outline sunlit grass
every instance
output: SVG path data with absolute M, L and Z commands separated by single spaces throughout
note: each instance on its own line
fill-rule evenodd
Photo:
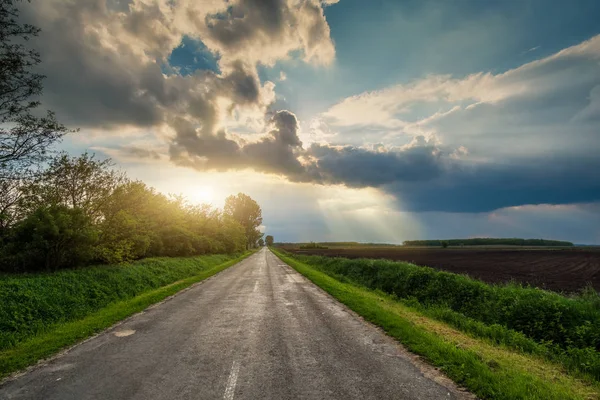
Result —
M 533 354 L 529 354 L 495 343 L 488 339 L 477 338 L 425 315 L 417 308 L 408 306 L 395 298 L 380 291 L 370 290 L 348 282 L 342 282 L 307 264 L 275 250 L 276 254 L 286 262 L 319 286 L 366 319 L 380 326 L 391 336 L 399 340 L 410 350 L 422 356 L 445 372 L 448 376 L 482 398 L 497 399 L 594 399 L 600 397 L 600 388 L 597 382 L 579 379 L 567 373 L 563 366 Z
M 143 260 L 131 265 L 103 267 L 91 267 L 48 274 L 33 274 L 25 276 L 0 276 L 0 324 L 3 337 L 0 346 L 0 378 L 26 367 L 100 331 L 129 316 L 233 265 L 253 253 L 247 252 L 241 255 L 215 255 L 185 258 L 159 258 Z

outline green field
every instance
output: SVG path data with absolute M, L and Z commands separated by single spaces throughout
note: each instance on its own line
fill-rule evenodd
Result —
M 517 398 L 542 399 L 598 398 L 600 391 L 599 387 L 598 326 L 600 319 L 600 309 L 597 295 L 589 293 L 583 297 L 569 298 L 541 290 L 510 286 L 489 285 L 463 276 L 402 263 L 379 260 L 353 260 L 312 256 L 293 256 L 274 249 L 280 257 L 325 290 L 370 321 L 379 325 L 414 352 L 423 356 L 455 380 L 482 398 L 507 399 Z
M 0 276 L 0 377 L 23 368 L 97 332 L 197 282 L 207 278 L 238 262 L 253 252 L 234 255 L 213 255 L 183 258 L 151 258 L 128 264 L 109 266 L 92 267 L 48 273 Z

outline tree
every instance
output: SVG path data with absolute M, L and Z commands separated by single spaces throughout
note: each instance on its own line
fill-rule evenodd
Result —
M 37 36 L 40 30 L 32 25 L 22 24 L 18 21 L 19 10 L 15 4 L 21 0 L 0 0 L 0 179 L 7 179 L 21 176 L 33 166 L 47 159 L 49 147 L 62 138 L 68 131 L 66 127 L 56 121 L 54 114 L 48 111 L 45 117 L 33 116 L 32 111 L 40 105 L 39 101 L 31 99 L 41 95 L 43 75 L 33 73 L 32 69 L 41 62 L 39 53 L 26 47 L 25 43 L 32 37 Z
M 230 253 L 239 252 L 245 250 L 247 247 L 247 240 L 244 227 L 236 220 L 232 216 L 225 214 L 220 217 L 220 223 L 219 232 L 216 236 L 216 240 L 224 246 L 223 251 Z
M 80 208 L 89 217 L 96 222 L 101 216 L 101 211 L 103 206 L 108 200 L 113 191 L 125 180 L 123 174 L 112 169 L 113 164 L 111 159 L 97 160 L 93 154 L 85 153 L 78 157 L 71 157 L 64 153 L 51 160 L 49 167 L 29 189 L 29 201 L 35 205 L 60 204 L 73 208 Z
M 233 195 L 226 198 L 224 209 L 224 213 L 230 216 L 241 224 L 244 229 L 246 237 L 247 248 L 254 247 L 263 234 L 258 229 L 262 222 L 262 212 L 258 203 L 249 196 L 242 193 L 237 194 L 239 195 Z
M 30 271 L 39 270 L 54 270 L 62 268 L 79 266 L 91 260 L 93 256 L 93 251 L 97 238 L 97 234 L 89 219 L 82 210 L 58 205 L 47 207 L 40 207 L 17 225 L 14 230 L 14 237 L 9 246 L 9 254 L 13 254 L 12 267 Z
M 135 260 L 143 257 L 150 248 L 152 237 L 147 231 L 144 222 L 126 210 L 119 210 L 110 218 L 103 220 L 99 227 L 100 234 L 98 246 L 96 248 L 96 258 L 106 263 L 111 264 Z
M 266 245 L 268 246 L 272 246 L 274 243 L 274 237 L 271 235 L 267 235 L 265 239 L 266 239 Z
M 264 242 L 263 238 L 261 238 L 258 240 L 258 244 L 261 248 L 262 247 L 265 245 L 265 240 Z
M 17 179 L 0 179 L 0 245 L 8 235 L 9 229 L 16 223 L 24 217 L 24 211 L 20 204 L 23 198 L 26 181 Z

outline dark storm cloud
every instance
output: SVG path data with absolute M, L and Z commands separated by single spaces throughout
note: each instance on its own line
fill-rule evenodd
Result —
M 171 156 L 183 165 L 189 165 L 201 170 L 225 170 L 251 168 L 258 171 L 286 176 L 291 181 L 321 184 L 341 184 L 355 188 L 376 187 L 396 197 L 400 208 L 407 211 L 480 212 L 527 204 L 559 204 L 590 203 L 600 201 L 600 161 L 593 157 L 574 159 L 567 157 L 542 157 L 535 159 L 514 159 L 505 163 L 474 163 L 459 159 L 460 152 L 437 144 L 420 136 L 402 148 L 386 149 L 381 146 L 370 149 L 348 146 L 334 146 L 323 144 L 313 144 L 305 150 L 297 135 L 298 125 L 295 115 L 288 111 L 280 111 L 274 115 L 270 122 L 272 129 L 267 136 L 257 142 L 240 145 L 222 135 L 205 137 L 198 131 L 190 129 L 180 131 L 176 140 L 178 147 L 172 150 Z
M 215 124 L 218 97 L 228 99 L 234 107 L 266 107 L 261 97 L 263 90 L 254 65 L 241 59 L 229 58 L 226 71 L 222 74 L 200 70 L 186 76 L 175 74 L 166 77 L 161 64 L 167 63 L 171 53 L 181 42 L 182 34 L 171 17 L 157 4 L 149 5 L 139 2 L 107 2 L 100 0 L 87 0 L 75 2 L 52 0 L 32 7 L 26 4 L 22 6 L 22 19 L 41 28 L 43 33 L 32 42 L 40 53 L 43 61 L 39 69 L 46 77 L 43 104 L 57 112 L 61 120 L 78 127 L 98 127 L 115 129 L 122 125 L 131 125 L 139 127 L 154 126 L 187 114 L 198 119 L 209 118 L 199 123 L 212 128 Z
M 304 174 L 304 168 L 298 160 L 298 153 L 301 149 L 302 144 L 297 136 L 298 124 L 294 114 L 284 110 L 274 114 L 269 123 L 272 128 L 268 135 L 256 142 L 242 144 L 227 138 L 223 130 L 214 135 L 207 133 L 200 127 L 196 128 L 188 121 L 180 119 L 171 124 L 176 130 L 176 136 L 171 145 L 170 150 L 171 159 L 177 164 L 191 167 L 201 170 L 225 170 L 251 168 L 262 172 L 286 175 L 292 177 Z
M 285 27 L 284 13 L 287 13 L 287 2 L 280 0 L 242 0 L 232 4 L 225 12 L 206 16 L 206 23 L 210 37 L 221 44 L 225 48 L 235 51 L 240 49 L 256 40 L 257 36 L 264 35 L 271 37 L 276 37 L 282 34 Z
M 451 153 L 423 141 L 401 151 L 388 151 L 380 152 L 347 146 L 339 148 L 313 144 L 307 151 L 313 158 L 313 164 L 306 167 L 304 179 L 323 184 L 343 184 L 350 187 L 377 187 L 397 198 L 400 209 L 419 212 L 430 211 L 457 212 L 462 213 L 487 212 L 502 208 L 532 204 L 560 204 L 591 203 L 600 201 L 600 160 L 595 157 L 580 158 L 576 160 L 569 157 L 551 157 L 511 161 L 504 164 L 488 163 L 482 164 L 468 163 L 454 158 Z M 313 175 L 306 175 L 310 170 Z
M 296 117 L 293 113 L 284 110 L 276 113 L 270 121 L 273 127 L 268 136 L 256 143 L 251 143 L 245 146 L 242 150 L 249 166 L 264 172 L 282 174 L 292 177 L 304 174 L 304 168 L 297 158 L 299 153 L 302 149 L 302 144 L 297 135 L 298 125 Z
M 600 202 L 600 161 L 596 158 L 581 158 L 577 160 L 565 157 L 549 157 L 535 160 L 515 161 L 509 164 L 489 164 L 474 166 L 455 164 L 437 179 L 427 182 L 397 182 L 382 187 L 384 191 L 394 195 L 403 209 L 410 211 L 438 211 L 467 213 L 492 211 L 501 208 L 533 204 L 566 204 Z
M 321 180 L 325 183 L 345 184 L 352 187 L 374 187 L 399 181 L 427 181 L 440 175 L 444 169 L 444 158 L 441 150 L 420 136 L 411 146 L 400 150 L 392 151 L 374 151 L 351 146 L 335 147 L 325 145 L 313 144 L 306 152 L 315 160 L 314 165 L 319 174 Z
M 140 62 L 137 56 L 123 46 L 120 52 L 107 51 L 102 42 L 102 38 L 99 32 L 89 29 L 89 21 L 110 23 L 108 9 L 100 1 L 84 1 L 72 3 L 63 3 L 55 10 L 48 9 L 49 4 L 36 3 L 35 7 L 23 6 L 23 19 L 41 28 L 43 33 L 33 42 L 40 52 L 43 62 L 40 67 L 42 73 L 49 77 L 44 83 L 44 103 L 56 111 L 63 120 L 73 124 L 89 126 L 109 126 L 121 124 L 133 124 L 141 126 L 154 125 L 162 119 L 164 113 L 157 106 L 157 92 L 153 82 L 160 82 L 162 78 L 161 70 L 154 64 L 146 65 Z M 46 14 L 55 15 L 55 18 L 48 18 Z M 148 88 L 147 83 L 153 83 Z

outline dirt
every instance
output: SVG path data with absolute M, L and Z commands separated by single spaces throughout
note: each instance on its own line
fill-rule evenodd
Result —
M 289 247 L 285 249 L 294 253 L 355 258 L 380 258 L 414 263 L 456 273 L 462 273 L 487 282 L 496 283 L 514 281 L 550 290 L 565 292 L 576 292 L 590 283 L 596 290 L 600 290 L 600 249 L 573 248 L 569 249 L 528 249 L 510 248 L 506 249 L 490 248 L 479 249 L 473 248 L 397 248 L 393 247 L 381 248 L 359 247 L 355 248 L 301 249 Z

